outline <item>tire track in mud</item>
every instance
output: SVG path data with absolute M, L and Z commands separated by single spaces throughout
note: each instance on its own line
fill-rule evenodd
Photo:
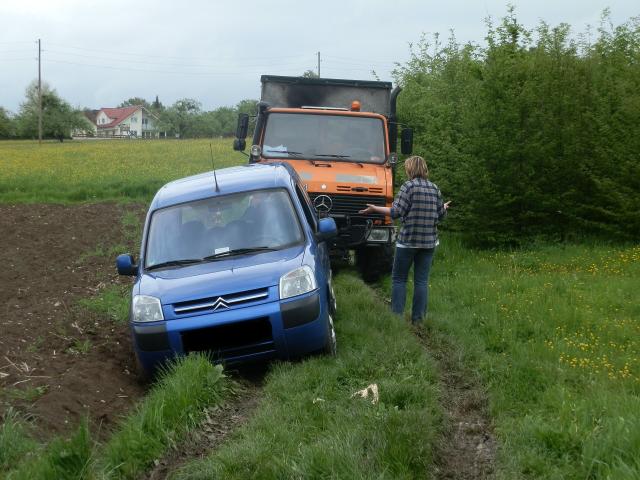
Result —
M 260 402 L 265 378 L 268 366 L 255 366 L 231 373 L 230 377 L 235 383 L 232 392 L 229 397 L 223 404 L 207 409 L 204 418 L 194 430 L 188 433 L 188 437 L 183 442 L 166 452 L 164 457 L 155 460 L 154 466 L 143 478 L 147 480 L 162 480 L 167 478 L 189 462 L 207 457 L 220 447 L 228 437 L 249 420 Z
M 442 388 L 441 403 L 444 411 L 445 421 L 443 435 L 435 451 L 436 479 L 451 479 L 460 480 L 487 479 L 493 477 L 495 457 L 497 445 L 488 410 L 488 401 L 485 391 L 477 378 L 463 363 L 462 359 L 450 341 L 441 335 L 436 336 L 428 329 L 421 327 L 414 329 L 414 334 L 436 362 Z

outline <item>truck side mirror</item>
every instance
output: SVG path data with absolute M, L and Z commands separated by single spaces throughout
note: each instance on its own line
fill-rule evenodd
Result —
M 413 129 L 409 128 L 404 128 L 401 133 L 401 153 L 407 155 L 412 153 L 413 147 Z
M 233 145 L 233 149 L 236 151 L 244 151 L 246 147 L 246 140 L 244 139 L 236 138 L 234 141 Z
M 246 139 L 248 133 L 249 119 L 249 115 L 241 112 L 238 116 L 238 120 L 236 132 L 236 138 L 241 139 Z

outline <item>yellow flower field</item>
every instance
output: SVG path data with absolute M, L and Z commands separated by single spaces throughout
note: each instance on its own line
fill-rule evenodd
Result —
M 211 140 L 93 140 L 57 142 L 45 142 L 40 146 L 35 141 L 20 141 L 0 142 L 0 201 L 9 202 L 60 202 L 91 201 L 107 199 L 149 199 L 161 185 L 174 179 L 211 170 L 212 164 L 210 149 L 211 142 L 216 169 L 247 162 L 245 156 L 232 150 L 232 139 L 215 139 Z

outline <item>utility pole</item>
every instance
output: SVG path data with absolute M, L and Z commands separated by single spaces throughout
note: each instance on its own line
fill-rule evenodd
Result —
M 42 140 L 42 97 L 41 74 L 41 41 L 42 40 L 38 39 L 38 133 L 39 143 L 41 146 Z
M 320 70 L 321 59 L 320 58 L 320 52 L 317 52 L 317 67 L 318 77 L 319 79 L 321 75 Z

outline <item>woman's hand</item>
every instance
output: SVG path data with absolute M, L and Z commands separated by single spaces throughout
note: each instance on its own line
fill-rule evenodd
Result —
M 372 204 L 366 204 L 367 206 L 368 207 L 364 209 L 359 211 L 360 214 L 369 214 L 376 213 L 376 206 Z
M 448 209 L 450 204 L 451 204 L 451 201 L 446 201 L 448 202 L 444 203 L 444 209 L 446 210 Z

